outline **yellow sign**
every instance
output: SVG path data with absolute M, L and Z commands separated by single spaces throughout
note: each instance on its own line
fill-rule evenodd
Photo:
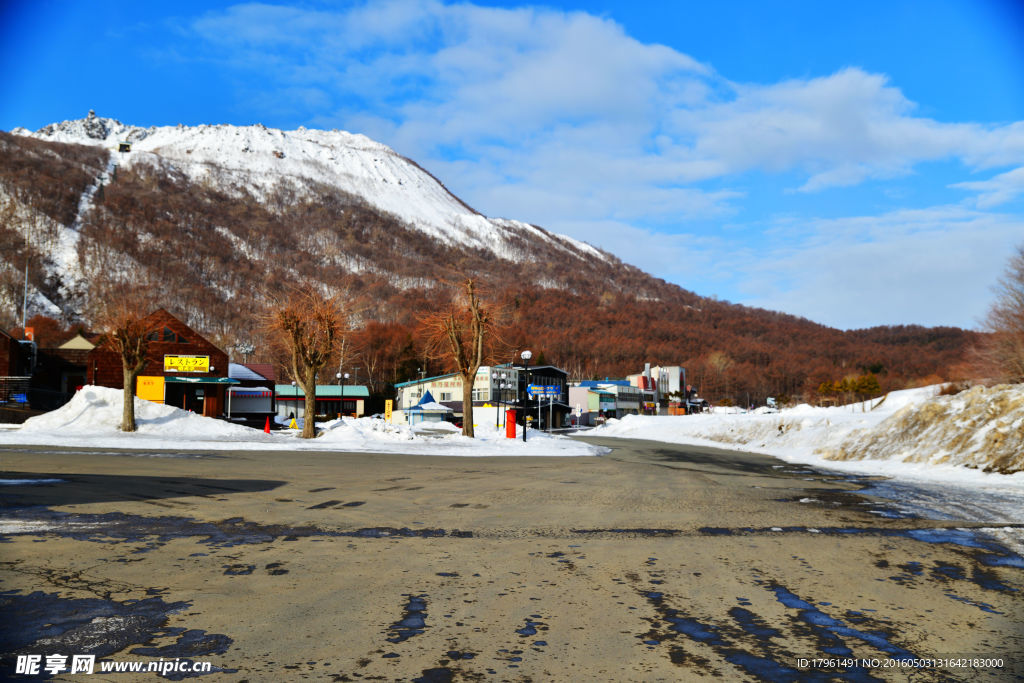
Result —
M 385 418 L 388 423 L 392 422 L 392 418 L 393 400 L 385 400 Z
M 205 373 L 209 372 L 209 356 L 187 355 L 164 355 L 164 372 Z
M 138 376 L 137 383 L 136 394 L 138 398 L 157 403 L 164 403 L 164 378 L 161 376 Z

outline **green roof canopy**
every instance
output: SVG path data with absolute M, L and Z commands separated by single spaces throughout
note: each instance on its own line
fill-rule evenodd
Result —
M 223 377 L 194 377 L 172 376 L 167 376 L 163 378 L 165 383 L 180 383 L 203 384 L 217 384 L 230 385 L 239 384 L 239 381 L 231 378 Z
M 369 392 L 367 386 L 357 385 L 317 385 L 316 390 L 316 394 L 317 398 L 341 398 L 343 393 L 346 399 L 352 398 L 356 399 L 369 397 Z M 275 392 L 278 398 L 291 398 L 304 397 L 305 395 L 301 387 L 288 384 L 277 384 L 275 387 Z

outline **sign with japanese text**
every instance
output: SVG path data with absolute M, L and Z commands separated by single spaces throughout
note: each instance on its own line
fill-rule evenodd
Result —
M 187 355 L 164 355 L 164 372 L 199 373 L 208 373 L 210 370 L 209 356 Z

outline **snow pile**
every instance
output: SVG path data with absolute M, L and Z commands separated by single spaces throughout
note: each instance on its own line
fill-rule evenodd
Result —
M 468 438 L 448 423 L 428 423 L 414 427 L 390 423 L 378 418 L 344 418 L 316 425 L 320 431 L 316 439 L 301 439 L 298 430 L 285 429 L 266 434 L 262 431 L 191 413 L 181 409 L 135 398 L 135 409 L 138 432 L 121 433 L 123 391 L 104 387 L 88 386 L 82 388 L 69 403 L 57 410 L 31 418 L 20 426 L 10 426 L 0 432 L 0 444 L 22 444 L 101 448 L 135 449 L 148 456 L 178 457 L 182 450 L 298 450 L 470 456 L 591 456 L 606 453 L 607 449 L 560 436 L 554 436 L 530 430 L 525 441 L 505 438 L 504 430 L 485 423 L 476 427 L 477 438 Z M 156 449 L 179 452 L 175 453 L 152 452 Z
M 706 445 L 727 445 L 786 458 L 799 456 L 805 459 L 815 459 L 815 451 L 820 448 L 837 448 L 853 435 L 872 428 L 904 406 L 922 402 L 937 393 L 937 387 L 892 392 L 883 399 L 841 407 L 816 407 L 805 404 L 775 412 L 756 411 L 752 413 L 727 409 L 687 416 L 627 416 L 619 420 L 609 420 L 607 424 L 594 430 L 594 435 L 650 439 L 678 443 L 702 443 Z
M 789 461 L 807 463 L 853 472 L 957 481 L 986 481 L 986 471 L 1013 475 L 1004 479 L 1024 483 L 1024 386 L 977 387 L 955 396 L 938 396 L 939 385 L 890 393 L 882 399 L 841 407 L 813 407 L 806 404 L 772 413 L 719 413 L 684 416 L 629 416 L 595 429 L 592 435 L 648 439 L 676 443 L 731 447 L 773 455 Z
M 17 432 L 30 438 L 38 437 L 54 443 L 50 438 L 62 441 L 67 440 L 80 442 L 81 438 L 118 435 L 132 437 L 120 431 L 123 408 L 123 390 L 97 386 L 87 386 L 79 390 L 68 403 L 56 410 L 28 419 Z M 194 441 L 214 440 L 218 441 L 250 439 L 268 436 L 261 432 L 243 426 L 203 417 L 181 409 L 136 398 L 135 411 L 137 434 L 146 437 L 186 438 Z
M 323 443 L 343 443 L 349 447 L 355 444 L 368 447 L 372 445 L 383 441 L 404 442 L 412 441 L 417 438 L 412 429 L 406 425 L 388 423 L 380 418 L 341 418 L 324 423 L 318 423 L 318 428 L 322 430 L 316 441 Z
M 819 468 L 888 479 L 873 479 L 868 494 L 897 501 L 907 511 L 937 519 L 963 519 L 1004 523 L 1024 523 L 1024 385 L 989 388 L 978 387 L 955 396 L 937 396 L 940 386 L 893 392 L 883 399 L 850 406 L 821 408 L 804 405 L 770 414 L 709 414 L 665 417 L 629 416 L 592 431 L 592 435 L 648 439 L 674 443 L 724 447 L 772 455 L 788 462 L 810 464 Z
M 953 396 L 941 396 L 923 403 L 907 405 L 880 424 L 863 433 L 853 435 L 833 449 L 823 452 L 825 458 L 839 460 L 886 459 L 917 463 L 957 465 L 1004 473 L 1024 472 L 1024 385 L 1002 385 L 992 388 L 978 386 Z

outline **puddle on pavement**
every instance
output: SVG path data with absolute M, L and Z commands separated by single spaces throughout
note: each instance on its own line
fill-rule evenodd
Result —
M 80 540 L 104 543 L 133 542 L 145 544 L 133 552 L 145 552 L 176 538 L 198 538 L 200 543 L 219 548 L 250 544 L 269 543 L 279 539 L 290 541 L 311 537 L 400 538 L 471 538 L 472 532 L 455 529 L 417 529 L 386 527 L 371 527 L 345 531 L 327 530 L 311 526 L 266 525 L 247 521 L 242 518 L 232 518 L 215 522 L 204 522 L 186 517 L 151 517 L 119 513 L 87 514 L 59 512 L 43 507 L 6 509 L 0 523 L 6 537 L 17 535 L 56 535 Z
M 428 615 L 426 611 L 426 594 L 413 595 L 405 594 L 408 599 L 404 607 L 403 617 L 397 622 L 389 627 L 391 634 L 386 640 L 392 643 L 400 643 L 424 632 L 426 628 L 426 619 Z
M 169 658 L 200 658 L 226 652 L 234 640 L 223 634 L 209 634 L 202 630 L 167 627 L 169 616 L 191 607 L 189 602 L 166 602 L 159 596 L 121 602 L 99 598 L 64 598 L 56 594 L 37 591 L 26 595 L 8 591 L 0 595 L 0 665 L 3 671 L 12 671 L 17 654 L 90 653 L 100 660 L 134 645 L 140 645 L 129 652 L 143 656 Z M 183 674 L 170 673 L 164 677 L 181 681 Z M 156 640 L 173 640 L 162 646 L 151 645 Z M 238 671 L 214 667 L 210 673 Z
M 734 610 L 730 613 L 739 628 L 730 623 L 712 624 L 686 614 L 681 610 L 670 607 L 664 595 L 660 592 L 642 591 L 641 595 L 655 608 L 658 616 L 651 631 L 638 637 L 650 650 L 656 650 L 663 645 L 667 646 L 669 659 L 677 665 L 690 667 L 696 674 L 713 675 L 711 670 L 702 671 L 701 667 L 707 664 L 707 660 L 672 644 L 680 636 L 710 648 L 727 661 L 743 670 L 750 676 L 764 680 L 816 680 L 815 678 L 801 676 L 803 672 L 781 663 L 793 658 L 780 646 L 775 658 L 753 653 L 749 650 L 772 649 L 771 639 L 778 633 L 762 625 L 759 619 L 749 613 L 737 615 Z M 748 647 L 744 640 L 752 641 Z M 818 680 L 831 680 L 821 676 Z

